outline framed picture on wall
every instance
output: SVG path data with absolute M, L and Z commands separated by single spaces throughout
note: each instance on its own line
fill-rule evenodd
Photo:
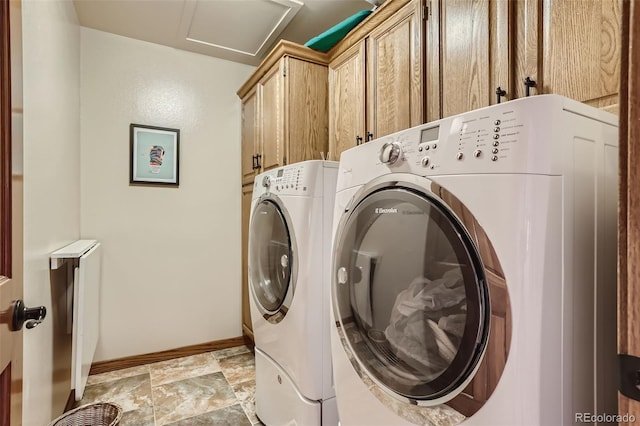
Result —
M 150 184 L 179 186 L 179 129 L 175 129 L 136 124 L 131 123 L 130 128 L 130 184 Z

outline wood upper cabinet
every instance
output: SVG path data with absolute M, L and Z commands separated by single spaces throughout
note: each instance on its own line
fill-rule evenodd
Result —
M 559 94 L 600 108 L 614 109 L 618 102 L 618 90 L 620 74 L 621 18 L 621 5 L 619 0 L 584 0 L 578 1 L 556 0 L 528 0 L 515 2 L 517 33 L 517 46 L 515 50 L 516 70 L 516 94 L 519 98 L 524 95 L 524 86 L 521 82 L 528 76 L 536 81 L 537 87 L 531 91 L 535 94 L 552 93 Z
M 259 84 L 259 89 L 261 92 L 261 100 L 260 105 L 261 117 L 259 126 L 261 130 L 261 144 L 259 144 L 260 149 L 258 152 L 259 158 L 260 172 L 281 166 L 285 164 L 284 149 L 284 107 L 285 103 L 283 87 L 285 57 L 272 67 Z
M 378 138 L 420 124 L 424 123 L 423 104 L 423 10 L 421 1 L 413 0 L 389 19 L 373 30 L 367 39 L 367 137 Z
M 341 152 L 360 143 L 420 124 L 424 122 L 424 57 L 423 0 L 404 1 L 394 0 L 389 2 L 362 24 L 361 28 L 330 51 L 329 75 L 330 117 L 329 148 L 332 159 L 338 160 Z
M 512 75 L 510 60 L 511 29 L 509 25 L 510 9 L 514 9 L 514 2 L 499 0 L 449 0 L 442 2 L 432 2 L 431 19 L 439 20 L 441 28 L 439 40 L 432 38 L 427 49 L 433 51 L 441 50 L 440 72 L 442 76 L 441 85 L 441 105 L 432 105 L 427 114 L 430 121 L 443 117 L 449 116 L 497 103 L 497 88 L 506 93 L 501 100 L 513 98 Z
M 427 52 L 440 51 L 440 103 L 427 106 L 427 117 L 429 121 L 497 103 L 496 89 L 500 88 L 505 91 L 504 101 L 526 96 L 525 78 L 532 80 L 537 84 L 529 89 L 530 95 L 545 94 L 559 94 L 598 107 L 616 111 L 620 61 L 620 0 L 531 0 L 513 1 L 491 0 L 449 0 L 433 3 L 431 14 L 440 23 L 439 40 L 435 37 L 428 38 Z
M 322 62 L 324 55 L 306 48 L 310 53 L 304 51 L 307 56 L 299 57 L 287 53 L 287 49 L 294 45 L 296 53 L 304 47 L 283 41 L 272 52 L 249 80 L 237 94 L 243 99 L 243 185 L 251 182 L 256 174 L 284 165 L 311 159 L 321 159 L 328 149 L 328 72 L 326 62 Z M 253 153 L 248 149 L 251 139 L 255 140 Z M 317 61 L 310 60 L 309 56 L 321 58 Z
M 366 78 L 365 69 L 365 39 L 350 48 L 332 62 L 329 68 L 330 113 L 329 134 L 329 150 L 331 159 L 338 160 L 341 152 L 363 142 L 366 136 L 366 125 L 365 118 L 366 114 L 365 93 L 366 88 L 365 83 Z
M 284 139 L 286 160 L 288 164 L 314 159 L 320 159 L 327 154 L 328 148 L 328 68 L 326 64 L 314 63 L 290 57 L 286 59 L 286 76 L 284 83 L 284 97 L 287 103 L 285 119 Z
M 258 93 L 255 87 L 245 96 L 242 102 L 242 137 L 241 141 L 242 185 L 253 182 L 256 173 L 256 160 L 255 156 L 259 149 L 258 126 L 257 127 L 258 119 Z

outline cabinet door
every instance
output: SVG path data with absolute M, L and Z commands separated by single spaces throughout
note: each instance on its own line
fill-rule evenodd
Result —
M 259 129 L 256 124 L 259 122 L 258 115 L 258 94 L 254 88 L 242 101 L 242 128 L 241 151 L 242 177 L 242 185 L 253 182 L 256 172 L 254 167 L 255 163 L 255 156 L 258 152 Z
M 285 117 L 286 129 L 284 145 L 285 149 L 285 163 L 289 164 L 312 159 L 321 159 L 322 155 L 328 153 L 328 66 L 285 56 L 285 71 L 284 75 L 285 93 Z
M 284 144 L 283 140 L 285 124 L 284 111 L 284 92 L 283 75 L 284 71 L 283 60 L 281 60 L 264 76 L 259 85 L 260 92 L 261 154 L 260 164 L 261 166 L 261 172 L 284 165 Z
M 243 333 L 253 339 L 252 326 L 250 312 L 248 278 L 248 241 L 249 221 L 251 210 L 251 203 L 253 188 L 253 183 L 251 183 L 242 187 L 242 272 L 242 290 L 241 294 L 242 302 L 242 317 Z
M 509 9 L 512 3 L 499 0 L 448 0 L 439 4 L 441 49 L 441 72 L 443 76 L 441 86 L 441 117 L 449 116 L 497 103 L 496 89 L 499 87 L 506 92 L 506 99 L 512 98 L 510 83 L 509 42 L 510 38 L 509 19 Z
M 376 138 L 423 123 L 424 118 L 423 109 L 423 35 L 422 0 L 414 0 L 405 6 L 371 33 L 367 40 L 367 132 L 371 133 L 371 137 Z
M 618 103 L 618 89 L 620 73 L 621 17 L 620 1 L 616 0 L 584 0 L 578 1 L 556 0 L 527 0 L 523 2 L 516 2 L 517 13 L 516 22 L 520 25 L 518 47 L 515 51 L 518 65 L 516 81 L 518 86 L 519 96 L 523 96 L 524 88 L 521 81 L 528 76 L 537 81 L 537 86 L 531 93 L 556 93 L 598 107 L 612 107 Z
M 355 146 L 365 140 L 365 42 L 364 40 L 346 50 L 329 65 L 329 83 L 330 109 L 331 113 L 329 127 L 329 149 L 332 160 L 339 160 L 341 152 Z

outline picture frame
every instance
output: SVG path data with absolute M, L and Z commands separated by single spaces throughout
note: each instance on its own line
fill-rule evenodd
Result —
M 179 142 L 180 130 L 177 129 L 130 123 L 130 185 L 160 185 L 179 186 Z

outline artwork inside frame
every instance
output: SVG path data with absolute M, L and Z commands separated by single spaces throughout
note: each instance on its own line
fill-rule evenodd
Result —
M 179 139 L 180 129 L 175 129 L 131 123 L 130 128 L 130 184 L 156 185 L 166 185 L 179 186 Z

